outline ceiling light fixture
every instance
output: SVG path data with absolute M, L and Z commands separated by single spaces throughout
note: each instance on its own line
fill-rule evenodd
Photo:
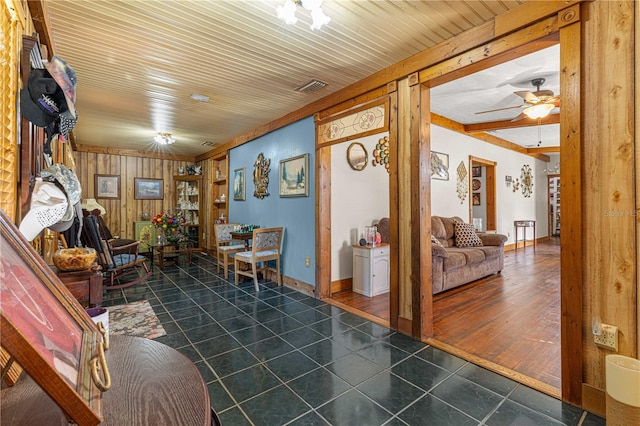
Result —
M 310 26 L 311 30 L 319 29 L 330 22 L 331 18 L 325 15 L 322 9 L 322 4 L 323 0 L 284 0 L 283 5 L 276 8 L 278 18 L 282 19 L 287 24 L 292 25 L 297 22 L 296 14 L 297 6 L 301 6 L 305 9 L 311 11 L 312 23 Z
M 155 142 L 161 145 L 171 145 L 175 143 L 176 141 L 172 136 L 170 133 L 163 133 L 159 132 L 154 138 Z
M 542 103 L 544 104 L 539 104 L 528 107 L 522 112 L 530 118 L 535 119 L 540 119 L 546 117 L 554 109 L 554 105 L 549 103 Z

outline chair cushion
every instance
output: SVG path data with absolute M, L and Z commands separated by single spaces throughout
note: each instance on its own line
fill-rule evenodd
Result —
M 139 255 L 137 256 L 133 254 L 120 254 L 113 257 L 113 261 L 116 267 L 120 267 L 129 264 L 142 260 L 146 260 L 147 259 L 143 256 Z
M 266 250 L 264 251 L 260 251 L 255 253 L 256 258 L 271 256 L 275 256 L 278 252 L 275 250 Z M 252 251 L 245 251 L 243 252 L 239 252 L 235 254 L 236 258 L 246 258 L 247 260 L 251 260 L 252 256 Z
M 244 244 L 236 244 L 232 245 L 222 245 L 218 247 L 218 250 L 222 252 L 244 250 L 245 247 Z
M 456 246 L 460 248 L 469 247 L 478 247 L 483 245 L 479 237 L 476 235 L 474 225 L 456 221 L 454 224 L 455 230 L 455 234 Z

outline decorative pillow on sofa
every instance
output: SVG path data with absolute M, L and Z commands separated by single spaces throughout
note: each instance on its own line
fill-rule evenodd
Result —
M 454 222 L 455 230 L 455 234 L 456 246 L 460 248 L 469 247 L 478 247 L 483 245 L 481 239 L 476 235 L 473 224 L 469 224 L 461 222 Z
M 431 244 L 441 247 L 445 248 L 444 247 L 440 241 L 433 235 L 431 235 Z

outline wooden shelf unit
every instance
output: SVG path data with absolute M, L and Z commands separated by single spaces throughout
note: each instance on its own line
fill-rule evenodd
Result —
M 228 186 L 229 177 L 228 162 L 228 156 L 225 154 L 224 156 L 213 159 L 212 172 L 211 217 L 213 223 L 219 223 L 228 222 L 228 203 L 229 199 Z
M 201 220 L 205 220 L 202 214 L 202 175 L 180 175 L 174 177 L 176 198 L 175 202 L 176 210 L 187 220 L 182 230 L 189 235 L 194 244 L 193 251 L 201 251 L 202 247 L 202 243 Z

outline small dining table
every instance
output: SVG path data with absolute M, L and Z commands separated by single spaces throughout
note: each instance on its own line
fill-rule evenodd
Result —
M 249 241 L 253 238 L 253 231 L 234 231 L 230 232 L 230 234 L 233 239 L 243 241 L 245 246 L 245 248 L 248 252 L 251 248 Z

